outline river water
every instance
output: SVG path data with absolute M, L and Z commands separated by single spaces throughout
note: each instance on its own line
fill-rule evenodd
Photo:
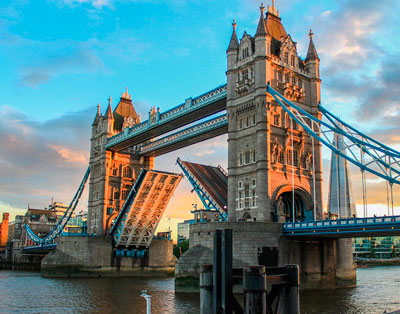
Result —
M 0 271 L 0 313 L 99 313 L 103 314 L 132 313 L 145 313 L 145 300 L 140 295 L 142 289 L 146 289 L 152 297 L 152 313 L 179 313 L 186 314 L 199 312 L 199 294 L 174 294 L 174 278 L 102 278 L 80 279 L 56 279 L 42 278 L 38 273 L 18 271 Z M 302 313 L 353 314 L 381 313 L 385 310 L 389 311 L 400 310 L 400 266 L 387 266 L 383 267 L 374 267 L 357 270 L 357 286 L 353 288 L 330 290 L 307 291 L 301 294 L 301 305 Z

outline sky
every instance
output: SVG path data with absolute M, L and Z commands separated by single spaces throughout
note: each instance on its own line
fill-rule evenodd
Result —
M 248 0 L 217 1 L 202 0 L 1 0 L 0 8 L 0 212 L 10 212 L 12 216 L 25 213 L 28 205 L 35 208 L 47 207 L 51 199 L 67 203 L 72 199 L 88 164 L 91 125 L 99 103 L 104 114 L 109 96 L 114 107 L 127 86 L 137 112 L 146 117 L 151 106 L 160 107 L 164 111 L 221 84 L 226 81 L 226 51 L 232 30 L 231 21 L 236 18 L 239 39 L 245 30 L 254 36 L 259 18 L 260 1 Z M 321 60 L 321 77 L 322 105 L 362 131 L 395 148 L 400 149 L 400 43 L 399 28 L 400 1 L 392 0 L 323 0 L 275 0 L 285 29 L 297 43 L 298 54 L 305 58 L 309 31 L 313 29 L 315 45 Z M 227 167 L 227 144 L 226 135 L 156 158 L 156 169 L 181 172 L 176 163 L 176 158 Z M 186 179 L 182 181 L 164 215 L 161 228 L 174 228 L 177 221 L 191 218 L 192 204 L 200 203 Z M 384 214 L 386 210 L 386 185 L 372 176 L 367 178 L 368 201 L 370 213 Z M 354 193 L 357 204 L 362 204 L 360 172 L 351 166 Z M 324 150 L 324 192 L 327 188 L 330 152 Z M 400 203 L 399 188 L 395 186 L 395 205 Z M 81 210 L 87 206 L 85 197 L 80 204 Z

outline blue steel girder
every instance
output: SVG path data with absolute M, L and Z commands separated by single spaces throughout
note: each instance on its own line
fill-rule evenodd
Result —
M 152 155 L 158 156 L 163 149 L 165 154 L 166 153 L 179 148 L 178 146 L 173 149 L 168 149 L 166 148 L 188 140 L 199 139 L 196 143 L 222 134 L 218 133 L 213 133 L 213 131 L 220 130 L 226 134 L 228 123 L 227 115 L 225 114 L 219 116 L 189 127 L 185 129 L 164 137 L 156 140 L 152 142 L 144 144 L 139 147 L 139 155 Z
M 71 217 L 79 201 L 84 189 L 90 173 L 90 167 L 88 167 L 80 185 L 75 195 L 68 208 L 62 217 L 56 225 L 50 232 L 49 234 L 42 238 L 38 237 L 29 227 L 26 223 L 25 228 L 28 235 L 31 240 L 41 245 L 52 243 L 55 238 L 62 234 L 64 229 Z
M 325 220 L 306 222 L 298 222 L 294 223 L 288 222 L 283 225 L 283 234 L 286 236 L 301 237 L 299 236 L 308 237 L 332 237 L 336 238 L 368 236 L 387 236 L 400 235 L 400 216 L 385 216 L 381 217 L 355 218 L 347 218 L 335 220 Z
M 193 187 L 203 204 L 206 210 L 217 210 L 222 220 L 225 221 L 227 220 L 227 215 L 217 204 L 209 194 L 202 186 L 198 181 L 191 173 L 182 162 L 182 161 L 179 157 L 177 160 L 178 165 L 179 165 Z
M 128 140 L 136 137 L 162 125 L 173 125 L 171 122 L 178 118 L 184 117 L 190 113 L 196 112 L 203 108 L 226 98 L 227 92 L 227 85 L 224 84 L 197 97 L 187 99 L 186 102 L 162 113 L 158 113 L 156 119 L 150 119 L 143 122 L 130 128 L 127 128 L 122 132 L 107 139 L 106 149 L 110 149 Z M 190 121 L 186 123 L 187 125 Z
M 268 85 L 267 90 L 288 115 L 300 125 L 302 126 L 304 130 L 327 147 L 336 154 L 357 166 L 362 171 L 367 171 L 387 181 L 391 184 L 395 183 L 400 185 L 400 152 L 393 149 L 362 133 L 341 120 L 320 105 L 319 106 L 319 111 L 328 121 L 323 121 L 287 99 Z M 344 141 L 344 145 L 342 149 L 338 149 L 333 142 L 334 136 L 328 138 L 329 134 L 342 136 Z

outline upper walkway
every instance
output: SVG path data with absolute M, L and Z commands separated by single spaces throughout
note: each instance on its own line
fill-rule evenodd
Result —
M 285 236 L 304 237 L 312 237 L 319 238 L 323 237 L 338 238 L 372 237 L 400 235 L 400 216 L 384 216 L 382 217 L 350 218 L 331 220 L 312 221 L 306 222 L 285 223 L 284 226 L 283 232 Z
M 107 139 L 106 149 L 114 151 L 120 151 L 130 147 L 144 142 L 157 137 L 214 114 L 222 111 L 226 109 L 226 104 L 227 86 L 225 84 L 216 88 L 197 97 L 188 99 L 182 104 L 162 113 L 157 111 L 149 115 L 149 119 L 141 123 L 130 128 L 127 128 L 122 132 Z

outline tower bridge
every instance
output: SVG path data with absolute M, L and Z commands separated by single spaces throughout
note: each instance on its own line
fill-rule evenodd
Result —
M 155 229 L 170 198 L 180 179 L 180 175 L 154 169 L 154 157 L 227 133 L 228 139 L 228 171 L 205 168 L 178 160 L 184 172 L 207 208 L 219 210 L 221 222 L 193 225 L 191 229 L 190 248 L 180 259 L 176 267 L 177 290 L 181 289 L 186 277 L 198 278 L 199 265 L 211 263 L 212 237 L 218 228 L 229 228 L 233 230 L 233 267 L 263 263 L 269 266 L 300 264 L 302 283 L 305 287 L 349 286 L 355 284 L 355 269 L 352 258 L 351 236 L 399 234 L 400 218 L 394 215 L 384 218 L 351 218 L 350 183 L 338 177 L 348 174 L 344 160 L 355 164 L 363 172 L 369 172 L 389 182 L 390 186 L 400 183 L 400 153 L 382 144 L 352 127 L 321 106 L 319 59 L 311 30 L 306 58 L 302 60 L 297 51 L 297 45 L 286 31 L 274 4 L 266 10 L 261 5 L 259 22 L 254 37 L 245 32 L 239 41 L 236 31 L 237 25 L 235 20 L 227 51 L 227 83 L 197 97 L 186 99 L 184 103 L 164 112 L 154 106 L 149 112 L 148 119 L 142 122 L 133 105 L 131 96 L 126 90 L 113 111 L 111 97 L 104 116 L 98 108 L 92 127 L 89 168 L 88 233 L 100 238 L 111 234 L 114 248 L 109 252 L 115 256 L 117 250 L 125 250 L 121 256 L 138 257 L 132 250 L 150 248 Z M 328 147 L 337 158 L 337 180 L 342 186 L 331 184 L 330 191 L 338 205 L 333 214 L 337 220 L 326 220 L 322 202 L 322 170 L 321 145 Z M 43 244 L 61 234 L 60 227 L 43 240 L 30 233 L 32 239 Z M 73 244 L 63 244 L 64 252 Z M 204 119 L 218 113 L 222 114 L 204 121 Z M 69 208 L 76 206 L 76 197 Z

